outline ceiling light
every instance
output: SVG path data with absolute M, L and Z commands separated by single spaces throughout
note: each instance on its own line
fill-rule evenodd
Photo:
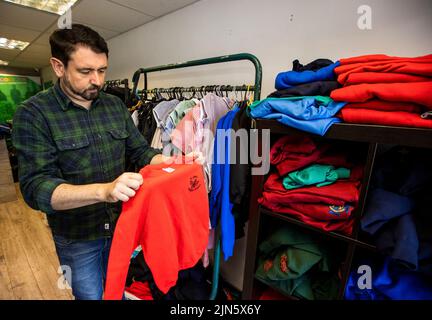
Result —
M 13 49 L 24 50 L 27 46 L 30 43 L 17 40 L 11 40 L 6 38 L 0 37 L 0 48 L 7 49 Z
M 70 8 L 74 5 L 77 0 L 5 0 L 5 1 L 21 5 L 26 6 L 40 10 L 62 15 Z
M 10 63 L 8 61 L 0 60 L 0 65 L 7 65 Z

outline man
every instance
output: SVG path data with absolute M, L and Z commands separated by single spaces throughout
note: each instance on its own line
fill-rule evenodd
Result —
M 158 164 L 168 159 L 158 150 L 151 148 L 136 128 L 127 109 L 119 98 L 101 92 L 108 64 L 108 50 L 106 42 L 99 34 L 86 26 L 74 24 L 71 29 L 57 30 L 50 37 L 52 57 L 50 63 L 59 81 L 53 87 L 32 97 L 20 105 L 14 117 L 13 142 L 18 154 L 20 187 L 25 200 L 32 208 L 45 212 L 52 231 L 58 257 L 65 271 L 65 278 L 70 281 L 75 299 L 101 299 L 113 229 L 121 211 L 121 202 L 128 201 L 143 183 L 142 175 L 136 173 L 124 172 L 126 154 L 140 167 L 150 164 Z M 194 159 L 195 154 L 188 157 Z

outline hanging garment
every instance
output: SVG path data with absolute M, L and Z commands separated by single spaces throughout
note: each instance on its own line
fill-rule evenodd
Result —
M 325 186 L 333 183 L 340 179 L 348 179 L 350 176 L 350 170 L 345 168 L 336 168 L 330 165 L 322 165 L 316 164 L 308 167 L 299 171 L 295 171 L 288 174 L 288 176 L 283 179 L 283 184 L 285 188 L 289 190 L 311 185 L 315 185 L 319 187 Z
M 149 144 L 151 141 L 157 126 L 157 124 L 154 118 L 153 113 L 153 109 L 155 106 L 155 104 L 150 102 L 146 102 L 139 107 L 138 112 L 138 129 L 140 132 L 144 137 Z
M 138 111 L 136 109 L 131 115 L 131 117 L 136 127 L 138 127 L 139 123 Z
M 209 230 L 209 214 L 208 197 L 205 187 L 202 167 L 197 164 L 173 164 L 168 166 L 164 164 L 149 165 L 140 170 L 144 183 L 137 192 L 136 196 L 123 204 L 123 210 L 116 226 L 109 258 L 105 294 L 104 299 L 121 299 L 125 285 L 131 254 L 136 246 L 141 245 L 145 259 L 153 275 L 155 283 L 164 294 L 176 283 L 179 271 L 194 266 L 202 256 L 207 245 Z
M 342 121 L 334 116 L 347 103 L 343 102 L 334 102 L 331 98 L 322 96 L 316 96 L 314 97 L 309 97 L 273 98 L 269 98 L 255 102 L 250 107 L 250 114 L 252 118 L 274 119 L 288 126 L 304 131 L 317 134 L 323 136 L 332 125 Z
M 251 167 L 250 154 L 253 147 L 253 143 L 250 139 L 250 133 L 249 129 L 251 124 L 251 120 L 247 113 L 247 100 L 239 103 L 240 110 L 237 112 L 233 120 L 232 128 L 237 135 L 247 138 L 246 140 L 242 140 L 236 139 L 233 143 L 235 142 L 235 148 L 232 147 L 232 152 L 235 152 L 237 162 L 230 164 L 230 200 L 233 205 L 233 213 L 235 217 L 235 234 L 236 240 L 245 237 L 245 225 L 249 217 L 250 196 L 251 174 Z
M 217 125 L 217 133 L 214 142 L 214 160 L 212 166 L 212 186 L 210 198 L 210 215 L 212 227 L 215 228 L 219 221 L 221 226 L 221 234 L 222 250 L 225 261 L 229 259 L 233 253 L 235 238 L 235 223 L 232 211 L 233 205 L 230 200 L 230 174 L 231 152 L 231 134 L 232 122 L 239 108 L 234 106 L 234 109 L 221 118 Z
M 158 104 L 153 110 L 153 115 L 156 122 L 157 127 L 160 128 L 160 139 L 161 139 L 160 143 L 163 147 L 167 145 L 170 141 L 170 132 L 166 125 L 167 120 L 170 114 L 175 108 L 179 104 L 180 100 L 174 99 L 173 100 L 163 101 Z M 151 141 L 154 139 L 150 140 Z
M 191 100 L 185 100 L 180 102 L 169 115 L 166 120 L 166 133 L 171 134 L 173 129 L 174 129 L 183 118 L 186 114 L 189 111 L 195 106 L 199 103 L 199 100 L 195 99 Z
M 222 98 L 210 92 L 189 112 L 185 116 L 173 131 L 171 135 L 171 140 L 173 145 L 183 152 L 183 154 L 187 154 L 193 151 L 201 152 L 205 159 L 204 165 L 207 184 L 207 190 L 211 191 L 211 165 L 213 161 L 213 148 L 215 132 L 218 121 L 223 116 L 233 107 L 234 101 L 227 98 Z
M 385 101 L 406 102 L 419 104 L 424 106 L 430 110 L 432 110 L 432 96 L 430 93 L 432 90 L 432 81 L 427 82 L 395 83 L 373 84 L 361 84 L 348 86 L 332 91 L 330 97 L 336 101 L 353 102 L 365 102 L 371 99 L 377 98 Z
M 337 81 L 317 81 L 298 85 L 292 87 L 276 91 L 270 94 L 268 97 L 277 98 L 282 98 L 296 96 L 329 96 L 332 91 L 336 89 L 341 87 Z
M 275 84 L 275 89 L 280 90 L 288 88 L 295 85 L 317 81 L 328 80 L 335 80 L 336 78 L 334 71 L 335 68 L 341 64 L 338 61 L 334 63 L 316 70 L 308 70 L 300 72 L 294 71 L 288 71 L 279 73 L 276 77 Z

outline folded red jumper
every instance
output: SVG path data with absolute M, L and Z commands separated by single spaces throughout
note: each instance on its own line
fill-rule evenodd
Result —
M 344 107 L 340 112 L 340 116 L 344 122 L 350 123 L 367 124 L 383 125 L 392 126 L 407 127 L 428 128 L 432 128 L 432 120 L 428 119 L 424 119 L 419 116 L 421 114 L 402 111 L 391 111 L 393 112 L 356 108 Z
M 361 84 L 343 87 L 344 88 L 337 89 L 331 92 L 330 97 L 336 101 L 353 102 L 365 102 L 369 100 L 377 98 L 381 100 L 399 102 L 406 102 L 419 104 L 425 106 L 427 109 L 432 110 L 432 81 L 428 82 L 396 83 L 374 84 Z
M 396 83 L 400 76 L 398 74 L 403 74 L 426 77 L 432 77 L 432 55 L 428 55 L 419 57 L 392 57 L 385 55 L 377 54 L 379 55 L 367 55 L 342 59 L 339 60 L 340 66 L 336 67 L 334 72 L 338 77 L 337 79 L 340 84 L 345 84 L 349 76 L 354 73 L 362 73 L 367 72 L 396 74 L 393 79 L 391 81 L 388 76 L 386 82 L 392 82 Z
M 258 200 L 260 204 L 275 212 L 284 213 L 288 214 L 308 224 L 327 231 L 339 231 L 346 234 L 350 234 L 352 230 L 352 223 L 351 214 L 358 202 L 360 187 L 360 182 L 353 178 L 360 178 L 361 168 L 356 167 L 349 180 L 341 180 L 331 185 L 320 187 L 306 187 L 297 189 L 287 190 L 283 187 L 282 180 L 277 174 L 271 174 L 264 185 L 264 191 L 262 197 Z
M 357 73 L 349 73 L 345 78 L 343 74 L 339 76 L 339 82 L 345 86 L 366 83 L 395 83 L 418 82 L 423 82 L 432 81 L 432 77 L 426 77 L 414 75 L 399 73 L 372 72 L 359 72 Z

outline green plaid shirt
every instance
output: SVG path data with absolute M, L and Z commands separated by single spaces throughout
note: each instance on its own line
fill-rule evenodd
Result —
M 148 164 L 159 151 L 151 148 L 136 128 L 124 103 L 117 97 L 101 92 L 98 98 L 93 101 L 89 110 L 75 104 L 65 95 L 58 84 L 34 96 L 19 106 L 14 117 L 12 134 L 14 147 L 17 151 L 19 166 L 19 179 L 21 191 L 26 202 L 32 208 L 47 213 L 48 221 L 54 235 L 59 235 L 71 240 L 91 240 L 112 236 L 115 224 L 121 211 L 121 202 L 113 203 L 99 203 L 71 210 L 55 211 L 51 205 L 52 193 L 57 186 L 63 183 L 78 185 L 112 182 L 125 171 L 125 156 L 140 167 Z

